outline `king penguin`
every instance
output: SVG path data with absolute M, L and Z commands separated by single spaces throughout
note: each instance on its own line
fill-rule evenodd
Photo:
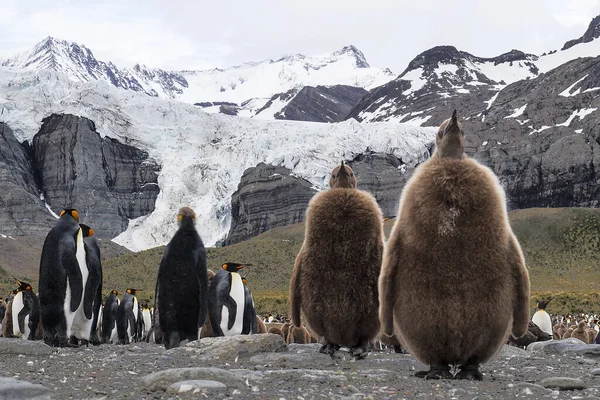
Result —
M 238 271 L 250 264 L 241 264 L 228 262 L 222 265 L 222 269 L 217 272 L 213 278 L 208 293 L 208 311 L 213 331 L 213 336 L 230 336 L 244 333 L 244 328 L 249 329 L 248 325 L 244 326 L 244 319 L 246 304 L 246 288 Z
M 242 334 L 253 334 L 258 333 L 257 320 L 256 312 L 252 295 L 248 287 L 246 277 L 242 277 L 242 281 L 244 285 L 244 290 L 245 294 L 243 322 Z
M 117 339 L 117 327 L 116 323 L 117 315 L 117 311 L 120 303 L 117 290 L 112 290 L 106 300 L 103 308 L 102 319 L 102 343 L 116 343 Z
M 22 281 L 17 281 L 18 286 L 17 293 L 12 300 L 12 329 L 13 327 L 12 337 L 15 337 L 32 340 L 38 339 L 36 336 L 40 320 L 40 308 L 39 301 L 30 284 Z
M 182 207 L 178 215 L 179 229 L 165 248 L 159 269 L 155 293 L 155 300 L 160 311 L 159 316 L 159 323 L 163 336 L 163 342 L 166 349 L 178 347 L 183 340 L 193 341 L 198 339 L 199 328 L 203 325 L 206 318 L 208 305 L 208 277 L 206 251 L 202 241 L 195 227 L 196 214 L 190 207 Z
M 131 288 L 128 288 L 124 294 L 119 305 L 117 312 L 116 327 L 117 325 L 118 344 L 128 344 L 132 342 L 140 340 L 140 334 L 138 331 L 138 319 L 140 316 L 140 308 L 137 299 L 135 295 L 139 290 Z
M 46 236 L 42 250 L 39 274 L 39 297 L 41 312 L 41 319 L 44 329 L 44 342 L 51 346 L 69 346 L 73 323 L 77 311 L 83 303 L 84 279 L 87 275 L 86 259 L 82 233 L 79 224 L 79 215 L 76 209 L 65 209 L 60 213 L 60 217 L 55 225 Z
M 536 312 L 534 314 L 532 318 L 532 322 L 536 324 L 541 330 L 549 334 L 549 335 L 553 335 L 552 322 L 549 314 L 545 310 L 547 304 L 552 300 L 552 296 L 546 300 L 540 300 L 537 304 Z
M 78 339 L 88 340 L 95 345 L 100 344 L 100 338 L 98 332 L 98 322 L 102 298 L 102 271 L 100 249 L 96 240 L 94 230 L 86 224 L 80 224 L 83 238 L 88 274 L 84 289 L 83 307 L 80 311 L 82 320 L 84 324 L 82 328 L 84 334 Z

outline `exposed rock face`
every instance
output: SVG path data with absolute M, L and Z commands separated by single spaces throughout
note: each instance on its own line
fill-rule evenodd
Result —
M 150 213 L 154 208 L 154 204 L 159 191 L 157 183 L 158 166 L 148 158 L 147 153 L 109 138 L 101 138 L 91 120 L 70 115 L 53 115 L 44 119 L 40 131 L 33 139 L 33 149 L 36 167 L 39 172 L 41 186 L 46 200 L 57 214 L 64 208 L 71 207 L 79 210 L 81 221 L 91 225 L 100 237 L 113 238 L 127 228 L 128 220 Z
M 561 50 L 565 50 L 570 48 L 578 44 L 591 42 L 593 40 L 600 37 L 600 15 L 592 19 L 588 28 L 582 37 L 575 39 L 567 41 L 564 45 Z
M 299 91 L 287 105 L 274 115 L 276 119 L 319 122 L 339 122 L 343 120 L 350 111 L 360 100 L 367 92 L 364 88 L 342 85 L 335 85 L 333 86 L 320 86 L 314 87 L 306 86 Z
M 232 221 L 230 230 L 225 243 L 227 245 L 239 242 L 278 226 L 283 226 L 304 221 L 305 211 L 308 203 L 316 191 L 309 182 L 303 179 L 290 175 L 291 171 L 287 168 L 260 163 L 256 167 L 248 168 L 244 173 L 238 186 L 238 190 L 232 195 Z
M 8 126 L 0 122 L 0 186 L 2 190 L 0 196 L 0 234 L 9 235 L 42 234 L 53 226 L 55 220 L 45 206 L 39 195 L 39 191 L 35 180 L 34 171 L 27 149 L 19 143 Z
M 348 163 L 352 168 L 357 179 L 357 188 L 371 193 L 375 198 L 383 213 L 384 217 L 396 216 L 401 192 L 404 186 L 412 174 L 414 168 L 409 168 L 399 159 L 393 155 L 389 154 L 373 153 L 361 154 Z

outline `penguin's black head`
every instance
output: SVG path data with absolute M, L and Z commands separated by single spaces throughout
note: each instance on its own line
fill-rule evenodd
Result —
M 134 295 L 136 294 L 136 292 L 142 291 L 142 290 L 130 288 L 129 288 L 125 291 L 129 294 Z
M 19 291 L 32 290 L 32 288 L 30 284 L 22 281 L 17 280 L 18 288 L 15 292 L 14 290 L 15 294 Z
M 85 224 L 80 224 L 80 229 L 81 227 L 83 237 L 90 237 L 94 236 L 95 233 L 93 229 L 87 225 Z
M 60 217 L 62 217 L 66 215 L 70 215 L 71 216 L 78 222 L 79 222 L 79 214 L 77 210 L 75 209 L 65 209 L 60 213 Z
M 195 224 L 196 216 L 195 212 L 190 208 L 188 207 L 182 207 L 179 211 L 177 219 L 180 225 L 181 225 L 187 222 L 188 223 Z
M 236 272 L 245 267 L 246 266 L 250 266 L 253 264 L 245 264 L 233 263 L 227 262 L 229 263 L 224 263 L 222 266 L 223 269 L 229 272 Z
M 439 128 L 436 138 L 436 147 L 435 154 L 440 157 L 447 158 L 461 159 L 465 157 L 464 150 L 464 134 L 462 126 L 457 117 L 457 112 L 455 109 L 451 118 L 444 121 Z
M 357 182 L 352 169 L 348 166 L 344 164 L 343 160 L 340 165 L 335 167 L 331 175 L 329 184 L 330 188 L 356 188 Z
M 545 309 L 547 305 L 553 298 L 551 297 L 546 300 L 543 299 L 538 302 L 537 307 L 537 308 L 541 310 L 545 310 Z
M 111 293 L 117 296 L 119 295 L 117 294 L 119 294 L 117 290 L 112 290 Z

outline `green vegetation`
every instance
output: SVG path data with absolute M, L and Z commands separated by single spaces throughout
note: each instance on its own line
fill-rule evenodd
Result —
M 555 296 L 547 310 L 552 313 L 600 313 L 600 209 L 570 208 L 536 208 L 510 212 L 509 216 L 513 229 L 521 244 L 530 274 L 532 289 L 531 308 L 535 309 L 536 302 L 540 297 Z M 250 240 L 226 247 L 207 249 L 209 268 L 216 272 L 225 261 L 252 264 L 241 271 L 246 276 L 259 314 L 274 313 L 287 314 L 289 308 L 288 289 L 295 258 L 301 246 L 304 236 L 304 224 L 297 224 L 273 229 Z M 152 302 L 158 268 L 164 247 L 158 247 L 141 252 L 126 254 L 103 261 L 103 288 L 106 296 L 113 288 L 121 293 L 129 287 L 142 290 L 138 295 L 140 303 Z M 15 287 L 12 276 L 0 268 L 0 296 Z M 385 230 L 388 234 L 394 220 L 385 222 Z M 36 280 L 32 278 L 32 283 L 37 286 Z

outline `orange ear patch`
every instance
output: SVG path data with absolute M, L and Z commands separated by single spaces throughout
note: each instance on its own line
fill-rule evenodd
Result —
M 179 221 L 177 222 L 181 222 L 183 218 L 183 215 L 182 214 L 178 214 L 177 220 Z
M 65 210 L 62 210 L 59 215 L 60 216 L 62 217 L 66 212 Z
M 79 213 L 75 210 L 73 210 L 71 214 L 76 220 L 77 221 L 79 221 Z
M 95 233 L 93 229 L 91 227 L 89 230 L 89 237 L 93 236 Z
M 126 292 L 129 294 L 131 294 L 131 289 L 127 289 Z
M 25 290 L 31 290 L 32 289 L 30 285 L 26 286 Z
M 227 270 L 227 264 L 223 264 L 222 267 L 222 269 Z

